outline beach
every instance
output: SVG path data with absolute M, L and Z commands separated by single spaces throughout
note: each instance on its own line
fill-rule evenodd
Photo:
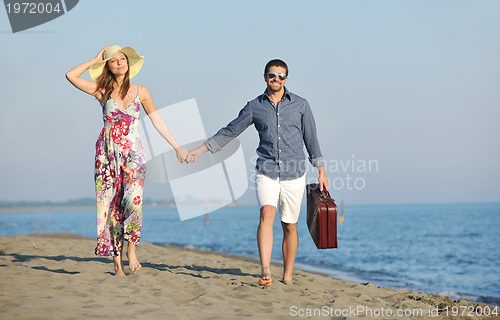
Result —
M 456 301 L 449 298 L 408 291 L 382 288 L 370 283 L 358 283 L 298 270 L 294 271 L 294 286 L 286 286 L 279 281 L 282 270 L 280 265 L 272 265 L 273 285 L 269 287 L 260 287 L 258 283 L 260 269 L 257 261 L 250 259 L 203 251 L 141 243 L 138 249 L 138 255 L 143 267 L 139 274 L 129 274 L 125 258 L 126 277 L 113 276 L 112 258 L 94 256 L 95 240 L 69 234 L 46 234 L 39 235 L 0 236 L 0 307 L 2 311 L 2 319 L 94 319 L 98 318 L 117 319 L 127 318 L 150 319 L 301 319 L 355 319 L 359 318 L 382 319 L 489 319 L 500 318 L 483 315 L 498 308 L 464 300 Z

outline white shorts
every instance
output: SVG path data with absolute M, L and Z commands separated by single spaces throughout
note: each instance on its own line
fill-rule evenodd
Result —
M 305 175 L 299 178 L 291 180 L 284 180 L 280 181 L 279 178 L 275 180 L 261 174 L 256 174 L 256 189 L 258 202 L 260 208 L 265 205 L 270 205 L 275 207 L 280 209 L 281 221 L 285 223 L 297 223 L 299 216 L 303 197 L 305 189 Z

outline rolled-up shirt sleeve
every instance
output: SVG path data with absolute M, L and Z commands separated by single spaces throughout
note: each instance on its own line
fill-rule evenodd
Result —
M 240 110 L 238 117 L 231 121 L 226 127 L 222 128 L 214 135 L 208 139 L 204 143 L 205 145 L 211 153 L 215 153 L 219 151 L 232 140 L 240 134 L 253 123 L 252 109 L 248 102 L 244 108 Z
M 302 126 L 303 138 L 305 146 L 309 156 L 309 160 L 312 166 L 317 167 L 322 166 L 326 166 L 326 161 L 322 155 L 317 135 L 316 125 L 310 105 L 306 103 L 302 117 Z

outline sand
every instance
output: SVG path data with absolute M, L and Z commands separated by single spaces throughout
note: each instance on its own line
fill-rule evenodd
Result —
M 129 274 L 125 277 L 113 276 L 112 258 L 94 256 L 95 240 L 67 234 L 0 237 L 0 319 L 240 319 L 387 319 L 492 319 L 500 317 L 481 316 L 481 311 L 490 308 L 467 300 L 454 301 L 447 298 L 400 290 L 391 290 L 370 284 L 339 280 L 317 274 L 296 270 L 294 274 L 294 286 L 287 286 L 278 281 L 282 270 L 281 265 L 273 265 L 272 270 L 274 281 L 271 287 L 258 286 L 259 261 L 215 253 L 141 243 L 137 251 L 143 267 L 139 274 Z M 453 316 L 452 312 L 459 312 L 460 316 Z

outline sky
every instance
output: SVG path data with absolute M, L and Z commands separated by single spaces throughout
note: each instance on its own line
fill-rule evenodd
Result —
M 207 137 L 234 119 L 244 105 L 264 91 L 263 67 L 269 59 L 280 58 L 287 62 L 290 71 L 287 89 L 309 100 L 315 118 L 322 152 L 327 161 L 332 196 L 349 204 L 447 203 L 452 202 L 500 202 L 500 25 L 500 0 L 315 1 L 152 1 L 110 0 L 105 1 L 80 1 L 76 7 L 59 18 L 25 31 L 12 33 L 5 9 L 0 9 L 0 91 L 2 95 L 0 178 L 0 201 L 40 200 L 61 201 L 94 196 L 93 174 L 95 143 L 102 126 L 101 110 L 94 98 L 75 89 L 64 77 L 67 70 L 94 57 L 103 47 L 114 44 L 133 46 L 145 59 L 144 67 L 133 82 L 145 85 L 151 93 L 158 109 L 189 99 L 195 98 Z M 252 126 L 239 136 L 250 180 L 258 139 L 257 132 Z M 146 184 L 145 198 L 168 200 L 172 195 L 168 184 Z M 255 204 L 255 190 L 249 188 L 238 202 Z M 308 182 L 318 177 L 315 169 L 309 168 Z M 165 119 L 166 124 L 179 124 L 179 119 Z M 180 125 L 190 128 L 189 120 Z

